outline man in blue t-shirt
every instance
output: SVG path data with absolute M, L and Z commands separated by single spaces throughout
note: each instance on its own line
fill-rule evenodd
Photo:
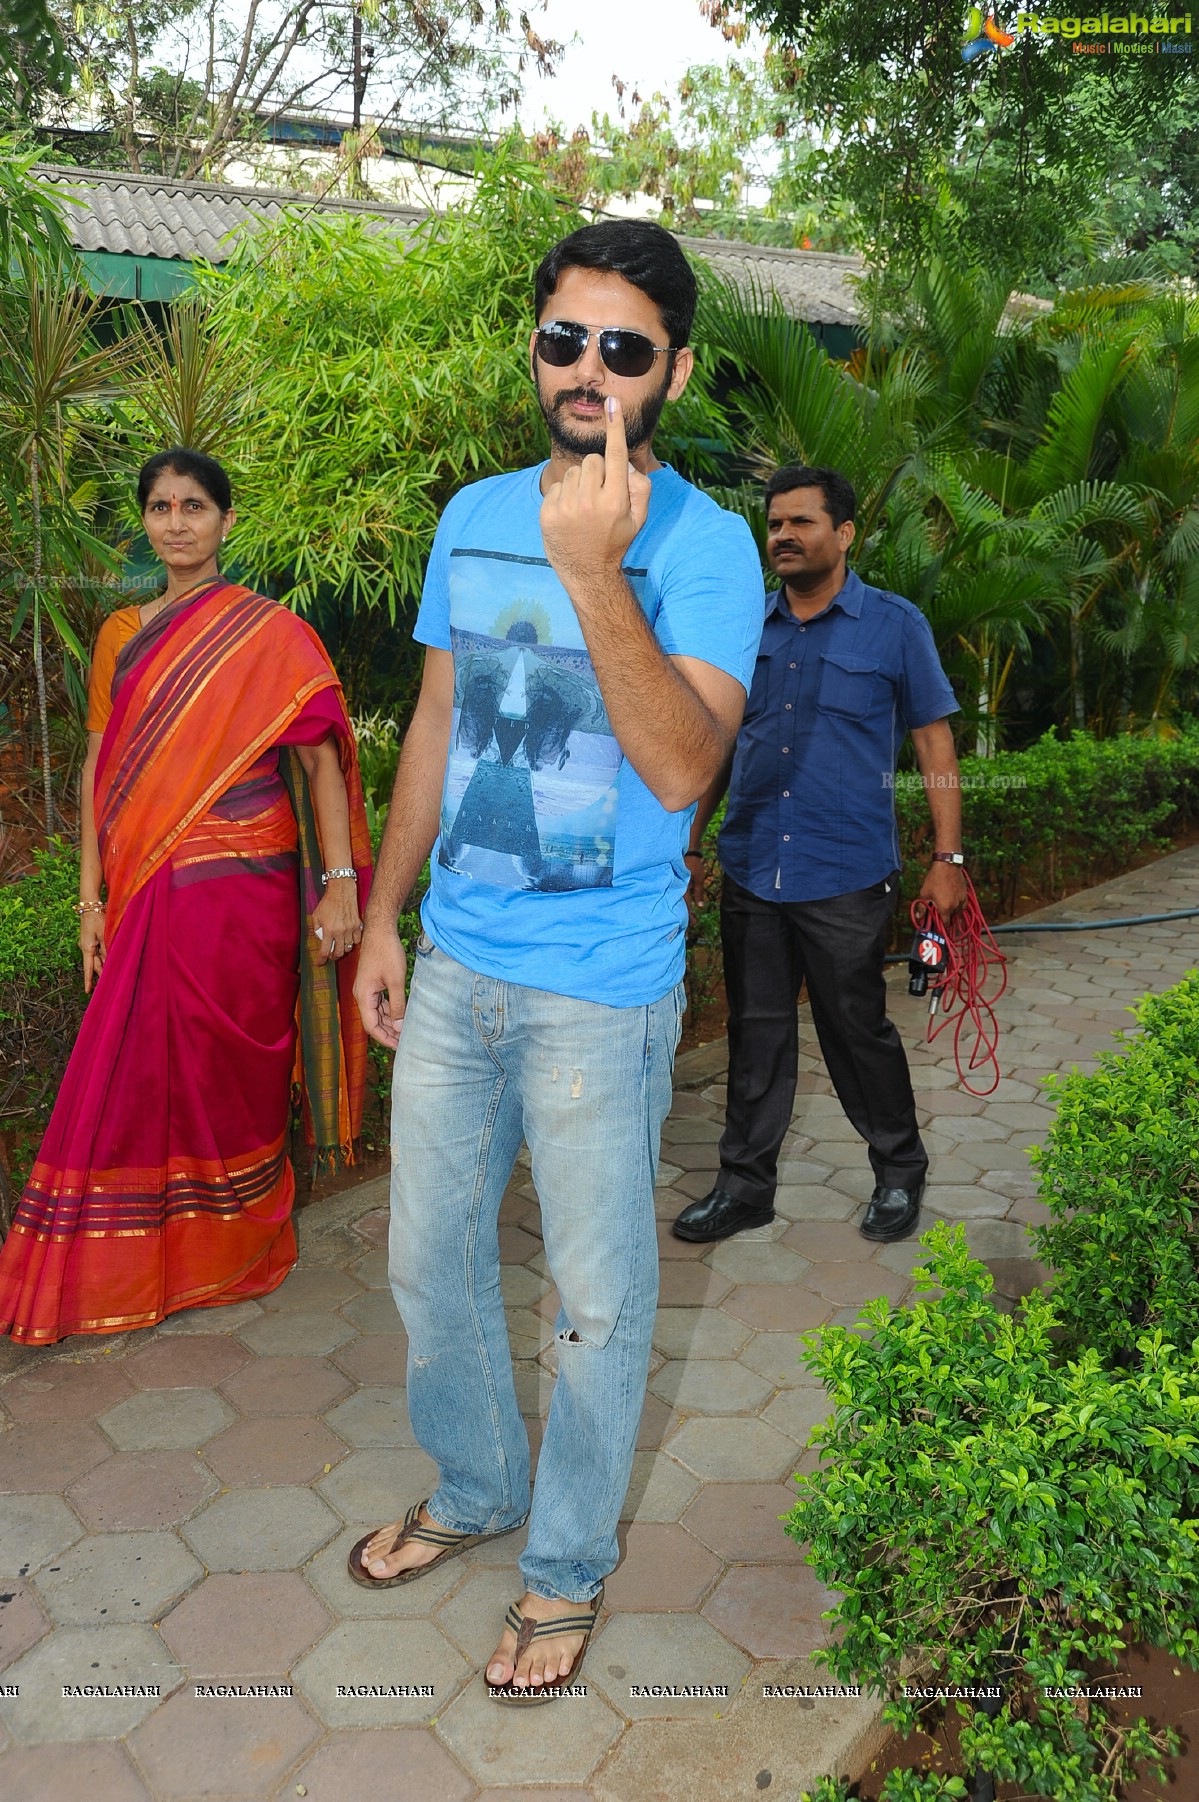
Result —
M 537 269 L 531 371 L 552 444 L 548 463 L 469 486 L 446 507 L 430 558 L 415 637 L 427 647 L 422 690 L 403 748 L 366 919 L 355 992 L 370 1035 L 394 1048 L 391 1284 L 410 1339 L 408 1400 L 414 1433 L 440 1467 L 434 1495 L 352 1549 L 349 1574 L 371 1588 L 407 1582 L 478 1541 L 529 1524 L 521 1602 L 512 1606 L 486 1676 L 497 1701 L 545 1700 L 569 1687 L 582 1659 L 609 1572 L 642 1409 L 658 1283 L 653 1184 L 683 1006 L 687 834 L 695 802 L 729 755 L 743 711 L 762 625 L 762 579 L 749 529 L 656 460 L 651 443 L 661 408 L 688 384 L 695 279 L 675 239 L 647 222 L 609 221 L 570 234 Z M 528 1437 L 517 1406 L 498 1267 L 497 1214 L 523 1136 L 529 1147 L 548 1265 L 561 1302 L 555 1326 L 557 1374 L 530 1508 Z M 396 917 L 428 855 L 432 864 L 409 1002 Z
M 916 1232 L 927 1164 L 903 1045 L 887 1016 L 883 960 L 897 896 L 900 858 L 892 797 L 897 755 L 909 730 L 932 814 L 936 850 L 920 893 L 948 920 L 965 900 L 957 760 L 947 715 L 958 709 L 924 615 L 905 598 L 865 585 L 845 562 L 855 532 L 853 487 L 838 471 L 791 465 L 775 472 L 766 484 L 767 555 L 782 587 L 770 596 L 752 686 L 734 756 L 699 803 L 687 856 L 694 891 L 702 895 L 702 835 L 728 785 L 728 804 L 720 837 L 722 946 L 729 1011 L 729 1080 L 719 1176 L 711 1192 L 682 1211 L 672 1230 L 687 1241 L 714 1240 L 773 1221 L 778 1154 L 790 1122 L 797 1078 L 797 996 L 805 980 L 822 1055 L 845 1114 L 867 1142 L 876 1186 L 859 1228 L 869 1240 L 894 1240 Z

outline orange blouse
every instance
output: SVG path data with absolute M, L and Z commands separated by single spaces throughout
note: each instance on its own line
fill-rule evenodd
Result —
M 86 724 L 89 731 L 103 733 L 112 711 L 111 686 L 117 660 L 122 648 L 140 628 L 140 605 L 117 609 L 106 618 L 98 633 L 88 677 L 88 704 Z

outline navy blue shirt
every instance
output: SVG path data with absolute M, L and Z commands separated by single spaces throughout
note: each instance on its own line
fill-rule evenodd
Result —
M 765 622 L 741 731 L 736 742 L 725 820 L 718 843 L 721 864 L 737 883 L 763 899 L 786 901 L 820 900 L 865 888 L 883 879 L 901 865 L 893 800 L 897 756 L 905 734 L 957 711 L 958 704 L 941 666 L 926 617 L 907 599 L 866 585 L 850 571 L 843 587 L 826 609 L 804 623 L 792 615 L 782 590 L 767 596 Z

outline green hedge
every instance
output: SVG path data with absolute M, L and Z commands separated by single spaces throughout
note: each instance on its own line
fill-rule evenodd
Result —
M 1199 721 L 1188 720 L 1174 739 L 1121 736 L 1100 741 L 1081 731 L 1062 741 L 1050 732 L 1026 750 L 1000 753 L 989 759 L 961 758 L 964 842 L 970 872 L 984 909 L 990 915 L 1010 914 L 1023 894 L 1045 901 L 1118 872 L 1139 852 L 1166 847 L 1168 833 L 1185 829 L 1199 816 Z M 906 904 L 919 890 L 933 845 L 927 800 L 918 773 L 900 772 L 896 780 L 896 808 L 905 873 L 903 897 Z
M 889 1695 L 885 1718 L 905 1733 L 946 1711 L 902 1690 L 901 1666 L 929 1690 L 998 1684 L 998 1701 L 954 1700 L 965 1764 L 1046 1802 L 1115 1802 L 1135 1774 L 1158 1772 L 1179 1747 L 1174 1731 L 1139 1719 L 1125 1730 L 1101 1697 L 1080 1705 L 1073 1691 L 1142 1640 L 1199 1666 L 1199 975 L 1194 973 L 1138 1007 L 1139 1034 L 1101 1056 L 1094 1072 L 1049 1079 L 1059 1111 L 1039 1158 L 1041 1195 L 1055 1219 L 1030 1235 L 1053 1271 L 1052 1285 L 1027 1297 L 1010 1318 L 993 1307 L 991 1274 L 969 1254 L 962 1228 L 939 1226 L 923 1238 L 930 1264 L 914 1273 L 918 1299 L 908 1307 L 873 1301 L 861 1314 L 868 1332 L 829 1326 L 805 1337 L 806 1361 L 828 1385 L 835 1413 L 811 1437 L 821 1448 L 821 1468 L 796 1479 L 800 1494 L 786 1531 L 810 1544 L 810 1561 L 822 1581 L 838 1591 L 832 1645 L 814 1654 L 838 1675 Z M 883 1785 L 882 1802 L 930 1802 L 957 1779 L 894 1772 Z M 828 1778 L 807 1802 L 843 1802 L 849 1791 Z
M 1046 1078 L 1059 1103 L 1045 1146 L 1033 1151 L 1040 1170 L 1040 1193 L 1055 1221 L 1033 1232 L 1038 1253 L 1055 1271 L 1054 1299 L 1072 1345 L 1097 1347 L 1107 1361 L 1131 1359 L 1144 1332 L 1158 1332 L 1178 1346 L 1188 1345 L 1199 1331 L 1199 971 L 1191 971 L 1180 985 L 1144 1000 L 1136 1010 L 1141 1036 L 1100 1056 L 1095 1072 Z

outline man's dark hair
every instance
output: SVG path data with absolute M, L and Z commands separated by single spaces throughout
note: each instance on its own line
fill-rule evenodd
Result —
M 647 296 L 659 310 L 670 345 L 679 348 L 688 343 L 696 306 L 697 287 L 695 275 L 675 237 L 654 222 L 639 220 L 609 220 L 582 227 L 558 242 L 544 257 L 535 275 L 535 314 L 539 320 L 564 271 L 574 267 L 619 275 Z
M 154 483 L 160 474 L 167 472 L 190 477 L 201 486 L 222 513 L 230 511 L 233 502 L 229 478 L 223 467 L 214 459 L 201 452 L 178 446 L 152 456 L 142 467 L 138 475 L 137 498 L 139 512 L 144 513 Z
M 779 495 L 801 488 L 818 487 L 822 491 L 825 507 L 835 528 L 856 518 L 856 496 L 853 486 L 841 473 L 828 467 L 790 465 L 776 470 L 767 480 L 764 491 L 764 504 L 768 510 L 770 502 Z

